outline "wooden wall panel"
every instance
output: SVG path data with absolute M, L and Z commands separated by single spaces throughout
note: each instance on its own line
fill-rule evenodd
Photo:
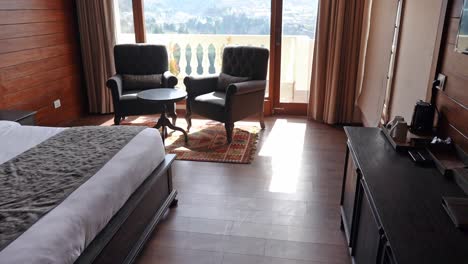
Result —
M 69 65 L 62 67 L 58 68 L 48 71 L 44 72 L 40 72 L 23 78 L 10 80 L 3 83 L 4 88 L 6 92 L 6 94 L 13 93 L 28 89 L 33 89 L 41 84 L 48 83 L 52 81 L 57 80 L 64 78 L 68 76 L 75 75 L 79 73 L 79 69 L 78 65 Z
M 0 79 L 5 82 L 10 81 L 15 79 L 26 78 L 29 76 L 39 72 L 45 72 L 53 70 L 59 68 L 64 65 L 73 64 L 78 64 L 80 60 L 77 54 L 68 53 L 63 55 L 53 57 L 31 62 L 4 68 L 0 72 Z
M 448 76 L 443 91 L 437 89 L 434 100 L 442 116 L 439 125 L 441 134 L 445 136 L 451 136 L 457 144 L 461 145 L 468 152 L 468 56 L 455 51 L 455 44 L 461 12 L 463 4 L 463 0 L 454 0 L 449 2 L 449 11 L 446 20 L 444 34 L 438 66 L 438 72 Z
M 0 68 L 2 68 L 17 65 L 34 61 L 37 61 L 49 58 L 66 54 L 70 53 L 73 49 L 73 52 L 78 52 L 77 47 L 74 43 L 66 43 L 60 45 L 20 51 L 10 53 L 0 54 Z
M 456 128 L 464 134 L 468 136 L 468 109 L 464 106 L 453 100 L 451 97 L 444 93 L 438 93 L 436 97 L 436 103 L 438 107 L 438 110 L 444 114 L 444 118 L 448 121 L 449 124 Z
M 455 142 L 460 146 L 466 151 L 468 151 L 468 137 L 462 133 L 458 129 L 451 125 L 449 123 L 446 119 L 442 118 L 440 126 L 440 130 L 442 131 L 444 136 L 450 136 L 453 140 Z
M 65 10 L 0 10 L 0 25 L 14 24 L 25 23 L 49 22 L 56 21 L 65 21 L 67 14 Z
M 0 85 L 1 92 L 0 103 L 0 109 L 20 109 L 37 111 L 37 123 L 41 125 L 57 125 L 64 124 L 78 118 L 82 115 L 84 107 L 84 90 L 82 78 L 79 44 L 79 38 L 73 1 L 65 0 L 1 0 L 0 5 Z M 55 99 L 60 99 L 62 107 L 56 109 L 52 106 Z
M 73 25 L 65 23 L 61 21 L 57 21 L 53 22 L 36 23 L 24 24 L 0 25 L 0 32 L 2 32 L 0 39 L 11 39 L 24 37 L 28 37 L 40 35 L 45 35 L 66 32 L 66 31 L 70 32 L 74 31 Z
M 457 101 L 464 106 L 468 106 L 468 56 L 454 51 L 455 50 L 455 46 L 451 44 L 447 44 L 444 51 L 443 50 L 442 60 L 440 63 L 440 71 L 447 76 L 447 79 L 444 91 L 444 94 Z
M 73 40 L 65 32 L 61 33 L 51 34 L 39 36 L 26 37 L 0 40 L 0 54 L 19 51 L 38 48 L 54 46 L 67 43 Z
M 0 3 L 0 10 L 15 10 L 19 9 L 38 10 L 44 9 L 47 10 L 64 10 L 67 8 L 69 8 L 72 1 L 68 0 L 30 0 L 2 0 Z

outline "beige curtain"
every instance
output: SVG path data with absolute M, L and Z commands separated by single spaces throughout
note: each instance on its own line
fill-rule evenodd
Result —
M 309 118 L 330 124 L 352 123 L 355 104 L 356 85 L 357 79 L 361 41 L 362 21 L 365 5 L 365 0 L 320 0 L 319 7 L 312 72 L 311 93 L 308 111 Z
M 113 0 L 76 0 L 77 10 L 80 33 L 82 57 L 82 61 L 86 83 L 89 107 L 90 113 L 108 113 L 113 112 L 113 108 L 111 94 L 105 85 L 107 79 L 115 73 L 113 57 L 113 47 L 115 44 L 115 36 L 113 6 Z

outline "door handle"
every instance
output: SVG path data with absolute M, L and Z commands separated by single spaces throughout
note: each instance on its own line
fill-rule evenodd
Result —
M 277 27 L 276 29 L 275 36 L 276 34 L 275 40 L 275 44 L 276 46 L 280 46 L 281 45 L 282 37 L 282 29 L 281 27 Z

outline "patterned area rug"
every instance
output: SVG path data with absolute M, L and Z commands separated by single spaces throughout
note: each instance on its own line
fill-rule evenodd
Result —
M 167 153 L 177 154 L 177 160 L 183 160 L 226 163 L 249 164 L 252 162 L 256 149 L 260 128 L 256 126 L 249 126 L 241 124 L 236 124 L 233 134 L 233 140 L 231 144 L 227 144 L 224 125 L 220 123 L 212 121 L 205 121 L 203 122 L 194 122 L 189 134 L 189 140 L 188 144 L 185 143 L 183 135 L 179 132 L 173 132 L 168 128 L 169 136 L 165 141 L 166 149 Z M 140 125 L 152 127 L 155 125 L 155 121 L 141 120 L 139 122 L 131 121 L 123 121 L 121 125 Z M 176 125 L 186 129 L 186 123 L 179 119 Z

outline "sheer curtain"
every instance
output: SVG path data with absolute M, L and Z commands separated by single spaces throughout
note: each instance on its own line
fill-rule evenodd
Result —
M 320 0 L 319 7 L 312 72 L 311 93 L 308 111 L 309 118 L 329 124 L 352 123 L 355 105 L 358 69 L 361 43 L 362 24 L 366 0 Z
M 94 113 L 108 113 L 113 112 L 113 108 L 111 94 L 105 84 L 107 79 L 115 73 L 113 54 L 113 48 L 115 44 L 115 33 L 113 7 L 113 0 L 77 0 L 76 3 L 80 33 L 82 60 L 89 106 L 89 112 Z

